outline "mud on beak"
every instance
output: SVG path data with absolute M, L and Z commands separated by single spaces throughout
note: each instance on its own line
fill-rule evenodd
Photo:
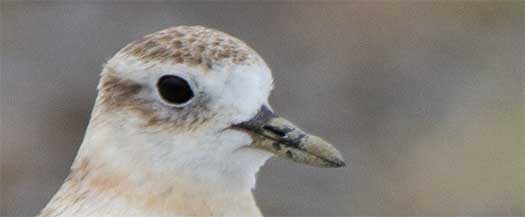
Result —
M 250 133 L 254 141 L 249 147 L 262 149 L 271 152 L 278 156 L 292 160 L 296 162 L 319 167 L 344 167 L 345 163 L 341 155 L 333 146 L 317 136 L 310 135 L 304 132 L 287 120 L 278 116 L 266 106 L 262 106 L 258 113 L 250 120 L 232 126 L 244 130 Z

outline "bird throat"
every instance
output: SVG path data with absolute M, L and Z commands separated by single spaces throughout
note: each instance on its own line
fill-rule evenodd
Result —
M 210 163 L 202 162 L 207 157 L 206 153 L 185 158 L 191 150 L 181 148 L 180 154 L 165 155 L 145 152 L 154 148 L 161 153 L 170 152 L 162 149 L 167 147 L 157 144 L 146 144 L 145 141 L 156 142 L 150 138 L 130 138 L 126 140 L 122 134 L 111 129 L 118 129 L 113 126 L 103 127 L 97 125 L 98 129 L 92 131 L 89 126 L 86 136 L 73 165 L 70 173 L 65 182 L 41 214 L 42 217 L 55 215 L 59 213 L 75 216 L 110 216 L 115 215 L 138 216 L 173 216 L 177 215 L 194 216 L 261 216 L 252 193 L 255 183 L 255 173 L 268 157 L 267 155 L 257 156 L 260 152 L 249 150 L 238 150 L 233 157 L 239 162 L 214 162 L 210 159 Z M 168 162 L 176 162 L 174 167 L 164 167 Z M 129 148 L 132 146 L 144 148 L 144 150 Z M 261 159 L 254 164 L 253 157 Z M 252 164 L 252 168 L 243 168 Z M 197 146 L 200 144 L 184 144 Z

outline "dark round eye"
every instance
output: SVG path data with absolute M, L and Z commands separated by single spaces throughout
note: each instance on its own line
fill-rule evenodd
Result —
M 171 75 L 167 75 L 161 77 L 158 82 L 157 85 L 159 92 L 162 98 L 168 102 L 178 105 L 183 104 L 187 102 L 192 99 L 194 95 L 192 90 L 190 86 L 187 81 L 180 77 Z

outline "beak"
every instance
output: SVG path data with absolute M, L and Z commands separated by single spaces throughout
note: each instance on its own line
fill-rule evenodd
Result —
M 250 133 L 254 141 L 249 147 L 262 149 L 275 154 L 278 156 L 292 160 L 296 162 L 321 167 L 344 167 L 345 163 L 341 155 L 333 146 L 317 136 L 310 135 L 304 132 L 287 120 L 278 116 L 266 106 L 262 106 L 258 113 L 250 120 L 232 126 L 244 130 Z

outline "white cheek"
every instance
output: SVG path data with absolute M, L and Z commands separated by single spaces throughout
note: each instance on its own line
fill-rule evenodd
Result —
M 246 146 L 251 144 L 253 141 L 251 137 L 245 132 L 237 130 L 224 130 L 220 135 L 220 139 L 219 137 L 218 141 L 221 141 L 223 147 L 228 146 L 229 146 L 228 150 L 234 150 L 240 147 Z
M 269 69 L 264 65 L 254 65 L 252 66 L 238 66 L 233 70 L 224 84 L 225 86 L 221 98 L 221 104 L 225 105 L 233 115 L 231 122 L 236 123 L 250 119 L 267 100 L 271 91 L 273 81 Z

